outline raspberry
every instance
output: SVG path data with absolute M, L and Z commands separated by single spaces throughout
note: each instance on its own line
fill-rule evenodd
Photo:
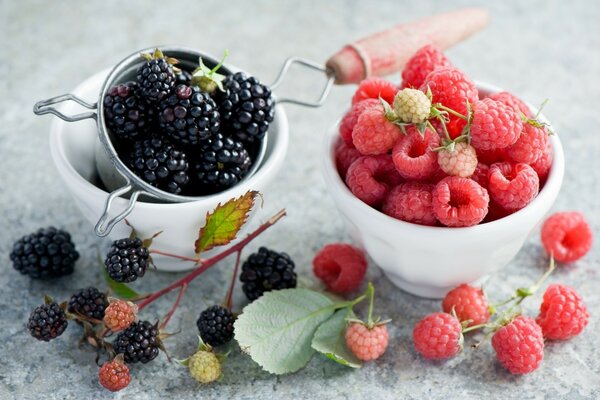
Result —
M 391 188 L 398 185 L 402 180 L 395 168 L 390 155 L 379 155 L 377 156 L 364 156 L 354 161 L 347 171 L 345 181 L 349 188 L 355 196 L 367 204 L 373 206 L 379 206 L 384 200 Z
M 105 311 L 104 318 L 103 320 L 106 327 L 114 332 L 119 332 L 129 327 L 137 319 L 137 306 L 131 302 L 123 300 L 112 300 L 109 304 Z
M 207 384 L 216 380 L 221 376 L 221 365 L 219 360 L 215 354 L 211 351 L 199 350 L 192 356 L 190 358 L 188 362 L 188 366 L 191 376 L 197 381 L 203 384 Z
M 488 150 L 507 147 L 515 143 L 518 139 L 523 128 L 523 124 L 520 117 L 516 111 L 502 103 L 487 98 L 473 103 L 473 114 L 470 128 L 471 144 L 478 150 Z
M 389 338 L 388 331 L 386 325 L 378 325 L 371 328 L 362 323 L 353 322 L 346 328 L 345 335 L 345 341 L 347 346 L 358 359 L 365 361 L 374 360 L 383 355 L 387 347 Z
M 544 343 L 542 334 L 542 330 L 532 317 L 519 316 L 507 325 L 499 329 L 492 337 L 492 345 L 496 353 L 496 357 L 501 364 L 512 374 L 525 374 L 531 372 L 539 367 L 543 358 Z
M 396 169 L 402 178 L 411 179 L 417 179 L 422 180 L 431 177 L 438 168 L 437 159 L 437 154 L 432 150 L 440 145 L 440 141 L 439 136 L 435 132 L 428 128 L 424 132 L 423 137 L 414 126 L 409 126 L 406 130 L 406 135 L 401 136 L 392 150 L 392 158 Z
M 486 189 L 488 188 L 488 182 L 489 184 L 488 178 L 489 166 L 480 162 L 479 161 L 471 177 L 471 179 L 478 183 L 480 186 Z
M 402 73 L 402 88 L 412 87 L 413 88 L 419 88 L 429 73 L 439 68 L 452 66 L 452 64 L 445 54 L 432 45 L 425 45 L 418 50 L 407 62 Z
M 143 246 L 143 242 L 138 238 L 133 239 L 125 238 L 114 241 L 109 251 L 105 260 L 105 267 L 108 274 L 114 281 L 126 283 L 136 281 L 139 277 L 143 277 L 146 271 L 149 260 L 149 252 L 147 248 Z
M 56 303 L 54 302 L 48 304 L 44 304 L 35 308 L 30 315 L 28 322 L 27 327 L 31 335 L 38 340 L 45 341 L 49 341 L 56 338 L 62 334 L 66 328 L 68 324 L 64 310 Z
M 229 309 L 216 305 L 214 305 L 201 312 L 196 324 L 199 330 L 200 336 L 203 342 L 211 346 L 218 346 L 228 342 L 234 337 L 234 317 Z
M 488 174 L 489 183 L 488 188 L 491 197 L 495 202 L 508 211 L 513 211 L 520 210 L 532 201 L 538 193 L 539 187 L 539 180 L 537 174 L 529 165 L 521 163 L 515 164 L 505 162 L 503 163 L 496 163 L 491 165 Z
M 487 96 L 487 98 L 500 102 L 508 106 L 514 110 L 523 114 L 527 118 L 533 117 L 529 108 L 522 100 L 508 92 L 503 91 L 496 93 Z
M 353 145 L 364 155 L 371 155 L 384 154 L 391 150 L 401 134 L 400 128 L 388 120 L 385 115 L 382 107 L 374 106 L 366 109 L 361 113 L 355 126 L 352 132 Z
M 428 315 L 417 323 L 413 330 L 413 340 L 416 350 L 424 357 L 428 359 L 442 359 L 452 357 L 459 353 L 462 349 L 463 343 L 462 327 L 457 318 L 450 314 L 439 312 Z
M 494 149 L 486 150 L 476 149 L 478 161 L 483 163 L 489 166 L 495 163 L 500 162 L 510 161 L 510 157 L 508 155 L 508 148 L 498 148 Z
M 280 253 L 269 249 L 265 247 L 260 247 L 258 252 L 251 254 L 242 266 L 242 272 L 240 276 L 240 280 L 243 284 L 242 288 L 247 298 L 252 301 L 261 296 L 264 292 L 296 287 L 297 281 L 297 276 L 294 270 L 295 264 L 288 254 L 283 252 Z
M 462 284 L 447 293 L 442 303 L 443 311 L 450 314 L 454 311 L 458 319 L 462 322 L 469 321 L 468 326 L 484 324 L 490 319 L 490 313 L 487 301 L 483 291 L 481 288 L 474 287 L 467 284 Z
M 429 117 L 431 108 L 431 101 L 421 90 L 406 88 L 396 94 L 393 105 L 395 113 L 401 122 L 417 124 L 418 123 L 423 123 Z
M 432 194 L 432 201 L 434 213 L 439 221 L 446 226 L 455 227 L 465 227 L 475 225 L 482 221 L 488 212 L 489 196 L 487 190 L 483 188 L 476 182 L 468 178 L 454 177 L 448 177 L 441 180 L 434 188 Z
M 355 104 L 366 99 L 379 99 L 380 97 L 387 102 L 391 104 L 398 89 L 394 84 L 381 78 L 373 77 L 361 81 L 355 93 L 352 98 L 352 104 Z
M 523 123 L 523 129 L 518 140 L 513 145 L 508 148 L 507 153 L 513 161 L 532 164 L 543 155 L 549 140 L 548 133 L 544 127 L 539 127 L 539 128 L 528 123 Z
M 445 149 L 440 150 L 437 155 L 437 161 L 440 167 L 446 174 L 465 178 L 471 176 L 474 172 L 477 166 L 477 157 L 475 149 L 470 145 L 464 142 L 456 143 L 456 144 L 453 150 Z
M 376 107 L 382 105 L 378 99 L 371 99 L 373 98 L 360 101 L 352 105 L 351 109 L 347 112 L 340 122 L 340 126 L 339 131 L 342 138 L 347 145 L 354 147 L 352 136 L 352 132 L 357 122 L 360 115 L 364 110 L 372 107 Z
M 108 305 L 108 301 L 105 293 L 100 292 L 97 288 L 93 287 L 87 287 L 89 288 L 81 289 L 72 295 L 68 304 L 68 312 L 70 313 L 79 315 L 87 318 L 101 321 L 104 317 L 106 309 Z
M 159 353 L 159 342 L 157 326 L 147 321 L 139 321 L 134 323 L 118 335 L 113 344 L 115 354 L 124 354 L 124 360 L 128 363 L 135 363 L 139 362 L 146 363 L 154 359 Z
M 166 97 L 174 86 L 176 81 L 176 76 L 172 65 L 176 60 L 165 57 L 161 51 L 157 49 L 153 54 L 142 54 L 146 61 L 137 69 L 137 82 L 141 88 L 142 94 L 148 102 L 154 103 Z
M 353 162 L 362 156 L 358 150 L 352 146 L 348 145 L 345 141 L 341 140 L 338 144 L 335 149 L 335 158 L 337 170 L 340 176 L 343 180 L 345 179 L 347 170 Z
M 540 313 L 536 320 L 542 330 L 543 334 L 546 339 L 557 340 L 565 340 L 575 336 L 581 333 L 588 323 L 589 313 L 580 295 L 572 287 L 559 284 L 552 284 L 547 289 L 543 297 L 543 301 L 540 308 Z
M 337 243 L 324 246 L 315 256 L 313 260 L 313 270 L 315 275 L 324 282 L 329 291 L 337 293 L 344 293 L 357 289 L 360 285 L 365 275 L 367 267 L 367 261 L 362 251 L 348 244 Z
M 559 212 L 552 215 L 544 222 L 541 232 L 541 240 L 547 252 L 554 257 L 557 261 L 567 263 L 577 261 L 589 252 L 592 246 L 593 238 L 593 234 L 582 212 L 572 212 Z
M 513 213 L 512 211 L 509 211 L 492 201 L 490 201 L 488 213 L 485 218 L 483 222 L 484 223 L 491 222 L 505 217 Z
M 548 140 L 545 148 L 543 154 L 530 166 L 535 170 L 538 175 L 540 182 L 540 186 L 545 182 L 549 174 L 553 161 L 553 149 L 552 144 L 550 140 Z
M 102 386 L 112 392 L 120 391 L 129 385 L 131 378 L 129 367 L 124 363 L 121 356 L 117 356 L 113 360 L 105 362 L 98 371 L 99 382 Z
M 408 182 L 397 186 L 391 191 L 385 200 L 382 208 L 382 212 L 394 218 L 408 222 L 432 226 L 436 224 L 436 220 L 432 206 L 432 192 L 434 185 L 414 182 Z

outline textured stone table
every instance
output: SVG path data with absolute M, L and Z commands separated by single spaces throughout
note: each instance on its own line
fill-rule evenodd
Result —
M 235 349 L 225 364 L 223 381 L 207 387 L 198 387 L 181 367 L 168 363 L 164 354 L 147 366 L 133 366 L 134 380 L 126 391 L 114 396 L 98 388 L 93 351 L 77 347 L 78 327 L 72 326 L 62 338 L 49 344 L 35 342 L 23 327 L 31 309 L 47 294 L 66 299 L 76 287 L 104 284 L 95 259 L 98 248 L 105 252 L 108 242 L 97 239 L 72 202 L 52 165 L 46 140 L 51 117 L 35 117 L 30 110 L 36 100 L 66 92 L 91 74 L 114 63 L 136 49 L 161 43 L 173 43 L 196 47 L 218 55 L 227 46 L 231 60 L 269 82 L 287 56 L 296 55 L 322 61 L 345 42 L 393 24 L 450 8 L 449 2 L 382 2 L 341 1 L 179 2 L 111 1 L 0 1 L 0 268 L 0 399 L 102 399 L 107 398 L 152 399 L 167 396 L 174 398 L 416 398 L 520 398 L 600 398 L 600 309 L 599 246 L 573 267 L 561 268 L 550 280 L 573 284 L 584 297 L 593 317 L 583 336 L 565 343 L 548 344 L 542 368 L 527 377 L 512 377 L 495 362 L 491 346 L 470 350 L 447 362 L 426 362 L 415 354 L 410 339 L 411 328 L 420 317 L 439 308 L 438 302 L 419 299 L 395 289 L 375 265 L 371 265 L 367 277 L 376 283 L 379 309 L 384 316 L 392 318 L 390 347 L 384 357 L 355 372 L 316 356 L 305 369 L 291 376 L 270 376 Z M 488 81 L 512 90 L 534 104 L 550 97 L 546 112 L 564 141 L 567 163 L 565 182 L 554 209 L 579 209 L 587 215 L 597 236 L 600 232 L 600 150 L 598 104 L 600 97 L 600 24 L 600 8 L 594 2 L 516 1 L 491 3 L 492 25 L 484 32 L 448 53 L 454 62 L 476 79 Z M 321 136 L 347 106 L 352 87 L 335 88 L 325 107 L 315 110 L 288 106 L 292 138 L 286 165 L 272 189 L 270 209 L 286 207 L 290 215 L 261 239 L 259 243 L 291 253 L 304 279 L 311 279 L 311 258 L 325 242 L 349 240 L 320 175 Z M 82 256 L 73 275 L 54 282 L 34 282 L 13 271 L 8 256 L 13 240 L 50 223 L 72 231 Z M 172 323 L 183 332 L 166 344 L 175 357 L 189 353 L 196 343 L 194 322 L 205 301 L 217 301 L 223 296 L 231 265 L 229 260 L 194 283 Z M 543 271 L 545 261 L 536 230 L 515 260 L 486 284 L 489 291 L 503 298 L 512 289 L 531 281 Z M 310 76 L 301 75 L 287 88 L 299 96 L 314 96 L 316 90 Z M 150 272 L 136 287 L 150 291 L 175 278 L 172 274 Z M 154 319 L 166 313 L 171 301 L 165 300 L 147 310 L 147 316 Z M 534 314 L 539 295 L 526 303 L 525 311 Z M 236 294 L 238 307 L 243 296 Z

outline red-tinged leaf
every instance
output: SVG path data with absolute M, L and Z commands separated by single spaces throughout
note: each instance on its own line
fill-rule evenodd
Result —
M 212 213 L 207 213 L 205 226 L 200 229 L 198 238 L 195 243 L 195 250 L 197 255 L 214 247 L 228 244 L 235 239 L 240 229 L 245 223 L 259 193 L 255 191 L 249 191 L 245 194 L 237 199 L 232 199 L 224 204 L 219 204 Z

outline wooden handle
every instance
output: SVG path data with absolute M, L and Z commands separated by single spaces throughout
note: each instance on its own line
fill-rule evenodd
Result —
M 412 55 L 421 47 L 428 44 L 432 44 L 443 50 L 448 48 L 481 30 L 486 26 L 489 20 L 489 16 L 486 10 L 478 8 L 468 8 L 451 12 L 431 16 L 410 23 L 398 25 L 347 45 L 329 59 L 326 64 L 335 76 L 337 84 L 357 83 L 369 76 L 384 76 L 401 70 Z

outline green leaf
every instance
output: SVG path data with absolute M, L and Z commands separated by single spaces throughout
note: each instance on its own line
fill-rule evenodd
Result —
M 200 229 L 198 238 L 195 243 L 195 247 L 196 255 L 220 245 L 226 245 L 236 238 L 239 231 L 246 221 L 251 210 L 254 205 L 255 199 L 259 194 L 257 191 L 250 191 L 236 199 L 232 199 L 224 204 L 219 203 L 212 213 L 207 213 L 205 226 Z
M 347 348 L 344 335 L 347 324 L 347 318 L 351 313 L 351 307 L 339 310 L 318 328 L 312 340 L 312 348 L 328 357 L 330 359 L 340 364 L 354 368 L 359 368 L 362 362 Z
M 346 306 L 350 303 L 335 303 L 327 297 L 317 292 L 301 288 L 295 288 L 268 292 L 243 309 L 243 313 L 237 318 L 234 326 L 235 338 L 242 350 L 250 355 L 252 359 L 268 372 L 276 374 L 283 374 L 297 371 L 306 365 L 315 352 L 311 345 L 314 334 L 320 324 L 327 320 L 337 308 Z
M 116 296 L 123 299 L 132 299 L 141 296 L 134 290 L 127 285 L 116 281 L 111 278 L 105 268 L 102 268 L 103 273 L 105 280 L 107 284 L 114 294 Z

